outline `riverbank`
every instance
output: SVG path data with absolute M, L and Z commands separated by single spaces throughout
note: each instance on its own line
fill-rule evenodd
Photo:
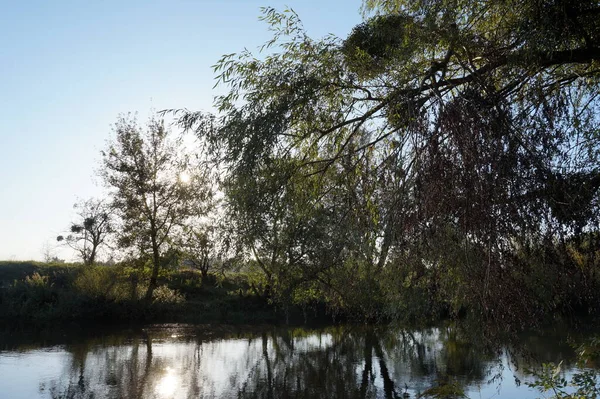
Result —
M 112 323 L 132 322 L 145 323 L 203 323 L 216 322 L 257 324 L 262 323 L 277 324 L 299 316 L 299 309 L 290 309 L 286 312 L 270 303 L 267 299 L 254 293 L 243 274 L 209 275 L 203 279 L 199 272 L 192 270 L 169 270 L 161 274 L 160 283 L 150 304 L 142 299 L 146 289 L 143 277 L 139 272 L 125 266 L 105 266 L 85 267 L 80 264 L 50 264 L 34 262 L 0 262 L 0 319 L 23 323 L 86 322 L 108 321 Z
M 461 313 L 451 315 L 447 312 L 416 312 L 424 308 L 443 309 L 444 303 L 431 296 L 413 310 L 409 305 L 413 302 L 403 304 L 405 311 L 393 318 L 385 315 L 370 320 L 359 313 L 344 313 L 340 308 L 332 309 L 318 300 L 285 306 L 266 295 L 267 289 L 258 285 L 252 275 L 238 272 L 211 274 L 204 277 L 196 270 L 182 268 L 176 269 L 164 268 L 159 277 L 159 286 L 155 291 L 152 301 L 144 301 L 148 271 L 142 267 L 129 264 L 90 267 L 78 264 L 0 261 L 0 321 L 12 324 L 48 325 L 73 323 L 92 325 L 96 323 L 111 324 L 185 323 L 196 324 L 216 323 L 235 324 L 290 324 L 295 325 L 336 323 L 342 321 L 379 323 L 393 321 L 401 321 L 421 326 L 447 319 L 474 319 L 476 324 L 493 324 L 493 330 L 517 331 L 529 327 L 558 322 L 576 327 L 588 324 L 591 314 L 546 312 L 546 319 L 528 317 L 516 314 L 512 317 L 519 323 L 506 319 L 490 320 L 466 309 Z

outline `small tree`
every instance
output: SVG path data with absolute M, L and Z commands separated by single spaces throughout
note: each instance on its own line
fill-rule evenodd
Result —
M 102 165 L 100 174 L 107 186 L 112 189 L 112 196 L 115 212 L 119 216 L 118 242 L 121 247 L 135 250 L 143 257 L 151 258 L 152 268 L 151 275 L 145 299 L 151 300 L 161 266 L 161 257 L 167 245 L 190 217 L 203 214 L 205 204 L 210 197 L 206 176 L 199 167 L 194 167 L 183 146 L 182 137 L 174 138 L 165 127 L 163 121 L 151 117 L 145 130 L 139 127 L 136 121 L 129 117 L 120 117 L 114 128 L 115 137 L 102 153 Z
M 191 267 L 200 271 L 203 278 L 207 277 L 209 272 L 214 265 L 213 264 L 217 258 L 217 231 L 216 226 L 209 224 L 204 224 L 196 226 L 187 226 L 183 231 L 180 241 L 180 247 L 183 260 L 187 262 Z
M 77 210 L 77 221 L 71 224 L 69 234 L 65 236 L 61 235 L 57 236 L 57 241 L 62 242 L 77 252 L 85 265 L 92 265 L 96 262 L 99 249 L 104 243 L 109 234 L 113 231 L 112 220 L 112 207 L 103 200 L 91 199 L 87 200 L 78 202 L 73 206 Z
M 55 249 L 56 251 L 56 247 L 49 242 L 51 241 L 46 241 L 42 247 L 41 251 L 43 260 L 46 263 L 63 263 L 66 261 L 63 259 L 59 258 L 56 254 Z

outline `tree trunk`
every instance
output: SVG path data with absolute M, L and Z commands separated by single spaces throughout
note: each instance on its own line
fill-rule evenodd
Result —
M 201 271 L 202 280 L 205 281 L 207 280 L 208 274 L 209 264 L 208 255 L 203 256 Z
M 88 260 L 88 264 L 89 266 L 93 266 L 95 264 L 95 260 L 96 256 L 97 245 L 93 244 L 92 249 Z
M 385 265 L 392 242 L 394 232 L 393 230 L 394 226 L 390 216 L 384 231 L 384 235 L 383 239 L 382 246 L 377 263 L 377 271 L 380 271 Z
M 153 266 L 148 288 L 145 297 L 145 302 L 151 302 L 153 293 L 156 287 L 157 287 L 157 283 L 158 275 L 160 267 L 160 255 L 158 247 L 156 243 L 156 239 L 154 236 L 152 240 L 153 242 Z

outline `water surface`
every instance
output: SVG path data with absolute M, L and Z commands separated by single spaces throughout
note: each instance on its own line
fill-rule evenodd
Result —
M 5 398 L 347 398 L 400 398 L 407 393 L 413 399 L 431 387 L 448 384 L 460 387 L 469 398 L 534 398 L 543 396 L 522 383 L 531 379 L 524 370 L 537 367 L 543 362 L 562 362 L 566 375 L 574 370 L 574 352 L 567 342 L 568 333 L 529 334 L 510 340 L 478 337 L 456 326 L 416 329 L 396 327 L 330 327 L 315 329 L 260 327 L 243 327 L 162 325 L 136 329 L 126 328 L 115 331 L 54 331 L 50 333 L 25 335 L 12 332 L 0 333 L 0 397 Z

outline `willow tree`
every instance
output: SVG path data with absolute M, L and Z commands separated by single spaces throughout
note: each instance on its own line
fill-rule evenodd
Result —
M 307 177 L 345 169 L 348 159 L 370 160 L 369 172 L 377 186 L 376 212 L 370 212 L 381 232 L 376 240 L 377 262 L 382 268 L 394 258 L 428 269 L 452 262 L 471 274 L 467 290 L 448 285 L 448 293 L 475 292 L 476 299 L 485 304 L 496 287 L 499 294 L 512 291 L 490 282 L 505 273 L 507 261 L 519 249 L 543 240 L 554 242 L 598 228 L 600 173 L 599 152 L 600 5 L 599 1 L 539 0 L 367 0 L 364 5 L 365 19 L 344 38 L 330 36 L 317 40 L 308 37 L 296 13 L 265 8 L 263 17 L 275 34 L 258 55 L 245 51 L 224 56 L 215 66 L 218 82 L 230 90 L 215 100 L 220 116 L 185 112 L 179 121 L 208 139 L 227 163 L 232 176 L 272 168 L 280 158 L 298 161 L 295 175 Z M 348 203 L 350 211 L 359 204 Z
M 182 142 L 182 137 L 175 137 L 165 127 L 163 121 L 151 118 L 144 130 L 133 118 L 120 117 L 115 125 L 113 139 L 102 153 L 102 163 L 100 174 L 111 193 L 114 211 L 119 220 L 117 228 L 118 242 L 121 247 L 134 250 L 138 256 L 150 259 L 152 265 L 149 283 L 145 298 L 150 300 L 156 287 L 161 264 L 161 257 L 175 236 L 190 218 L 201 216 L 206 210 L 206 205 L 210 197 L 210 190 L 206 180 L 206 172 L 194 165 Z

